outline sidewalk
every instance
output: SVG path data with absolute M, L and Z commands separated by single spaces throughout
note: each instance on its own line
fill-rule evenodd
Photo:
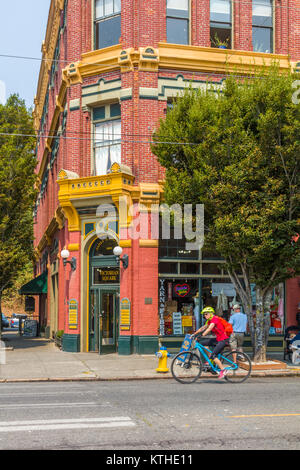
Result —
M 158 365 L 158 358 L 154 355 L 139 355 L 121 356 L 117 354 L 101 355 L 97 353 L 71 353 L 62 351 L 50 340 L 43 338 L 20 337 L 17 332 L 8 330 L 3 332 L 2 340 L 5 344 L 5 349 L 0 350 L 0 383 L 33 381 L 67 381 L 100 380 L 126 380 L 149 379 L 159 379 L 172 378 L 171 372 L 161 373 L 155 372 Z M 300 367 L 287 362 L 287 368 L 279 370 L 268 370 L 252 371 L 251 377 L 300 376 Z M 268 358 L 282 360 L 282 354 L 271 354 Z M 211 374 L 202 374 L 202 377 L 211 377 Z M 168 360 L 168 367 L 172 359 L 171 356 Z

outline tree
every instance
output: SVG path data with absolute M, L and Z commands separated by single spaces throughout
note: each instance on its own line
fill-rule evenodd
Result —
M 154 135 L 153 151 L 166 169 L 165 196 L 167 203 L 203 203 L 205 207 L 206 246 L 215 248 L 225 260 L 229 276 L 240 298 L 248 318 L 255 362 L 265 361 L 270 321 L 270 304 L 272 291 L 275 286 L 299 272 L 300 243 L 291 243 L 292 237 L 300 232 L 299 221 L 300 106 L 293 103 L 292 95 L 296 91 L 291 87 L 295 79 L 292 73 L 280 74 L 276 65 L 249 79 L 238 80 L 233 76 L 228 76 L 221 91 L 215 92 L 207 85 L 205 90 L 193 91 L 190 87 L 177 101 L 173 110 L 169 112 Z M 256 284 L 256 311 L 254 316 L 252 310 L 251 283 Z M 170 142 L 190 143 L 190 145 L 175 145 Z
M 36 192 L 34 188 L 36 177 L 34 171 L 36 164 L 36 160 L 34 152 L 36 141 L 35 137 L 31 137 L 34 133 L 32 117 L 25 105 L 24 101 L 20 99 L 18 95 L 11 95 L 5 105 L 0 105 L 0 312 L 2 313 L 1 302 L 4 291 L 12 286 L 18 275 L 32 257 L 33 253 L 33 223 L 32 212 Z

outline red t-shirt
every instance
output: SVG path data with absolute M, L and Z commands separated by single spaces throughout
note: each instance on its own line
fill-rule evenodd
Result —
M 207 324 L 210 325 L 212 322 L 215 325 L 213 329 L 212 328 L 212 333 L 215 335 L 218 342 L 223 340 L 228 339 L 228 336 L 226 335 L 224 327 L 222 323 L 217 316 L 213 316 L 212 319 L 208 320 Z

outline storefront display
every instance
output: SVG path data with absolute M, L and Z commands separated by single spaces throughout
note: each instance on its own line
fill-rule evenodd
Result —
M 234 304 L 238 303 L 242 305 L 234 287 L 229 278 L 209 278 L 178 279 L 160 278 L 159 283 L 159 303 L 160 321 L 159 330 L 161 336 L 181 336 L 192 333 L 198 329 L 203 323 L 203 319 L 200 313 L 204 306 L 212 306 L 215 310 L 216 314 L 221 316 L 228 321 L 233 312 L 232 308 Z M 273 291 L 270 313 L 270 335 L 282 335 L 284 328 L 284 285 L 280 283 Z M 255 284 L 251 284 L 252 304 L 254 319 L 255 322 L 256 299 Z

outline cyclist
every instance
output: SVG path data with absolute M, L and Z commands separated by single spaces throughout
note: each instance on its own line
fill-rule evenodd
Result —
M 219 319 L 215 314 L 215 310 L 211 307 L 205 307 L 201 312 L 206 320 L 206 323 L 195 332 L 191 337 L 196 337 L 196 335 L 203 332 L 202 337 L 212 333 L 215 335 L 215 338 L 209 338 L 202 340 L 196 340 L 204 346 L 213 346 L 214 348 L 210 356 L 215 362 L 220 369 L 219 377 L 220 379 L 224 378 L 227 372 L 221 362 L 217 357 L 218 354 L 222 352 L 225 347 L 229 342 L 229 337 L 226 335 L 225 330 L 223 325 Z

